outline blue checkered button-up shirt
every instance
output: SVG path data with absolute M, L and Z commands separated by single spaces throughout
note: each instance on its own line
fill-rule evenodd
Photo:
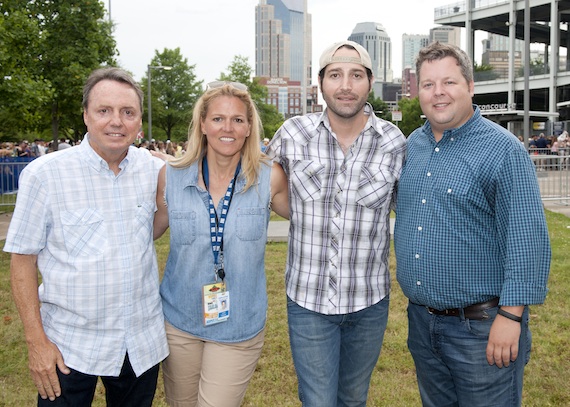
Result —
M 388 266 L 388 254 L 390 241 L 389 218 L 397 182 L 405 156 L 405 138 L 396 126 L 373 115 L 371 106 L 366 104 L 365 113 L 368 117 L 365 127 L 345 154 L 331 129 L 326 112 L 319 114 L 311 114 L 287 120 L 277 132 L 268 147 L 268 153 L 282 165 L 289 178 L 291 223 L 289 237 L 289 248 L 286 269 L 286 288 L 288 296 L 300 306 L 319 313 L 333 315 L 355 312 L 375 304 L 389 293 L 390 281 Z
M 500 304 L 510 306 L 542 303 L 546 295 L 551 253 L 548 233 L 534 166 L 522 144 L 510 133 L 498 125 L 482 117 L 478 108 L 474 106 L 474 116 L 460 128 L 445 131 L 442 139 L 436 143 L 429 122 L 412 133 L 408 140 L 408 154 L 399 185 L 395 235 L 398 281 L 405 294 L 412 302 L 440 309 L 462 307 L 500 297 Z

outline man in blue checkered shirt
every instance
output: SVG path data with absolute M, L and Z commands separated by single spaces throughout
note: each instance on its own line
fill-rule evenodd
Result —
M 395 237 L 398 281 L 409 301 L 408 311 L 409 325 L 408 346 L 415 362 L 420 393 L 424 406 L 517 406 L 521 404 L 523 372 L 530 355 L 531 341 L 528 304 L 542 304 L 546 295 L 550 261 L 549 238 L 534 167 L 524 147 L 516 137 L 500 126 L 482 117 L 479 108 L 471 103 L 474 92 L 473 69 L 468 56 L 456 46 L 434 43 L 420 51 L 416 64 L 420 105 L 427 119 L 425 124 L 411 134 L 408 140 L 408 154 L 399 185 Z

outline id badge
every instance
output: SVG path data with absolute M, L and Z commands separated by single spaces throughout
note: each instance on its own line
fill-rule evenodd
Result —
M 225 282 L 217 282 L 210 284 L 204 285 L 202 290 L 203 316 L 204 325 L 208 326 L 227 321 L 230 315 L 230 299 L 228 290 Z

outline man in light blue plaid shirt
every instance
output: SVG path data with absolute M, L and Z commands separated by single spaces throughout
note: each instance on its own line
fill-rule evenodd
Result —
M 159 288 L 157 260 L 152 238 L 158 174 L 163 162 L 144 150 L 132 146 L 142 123 L 142 90 L 130 75 L 119 68 L 103 68 L 92 73 L 85 86 L 83 99 L 84 119 L 88 133 L 79 146 L 48 154 L 33 161 L 22 171 L 17 199 L 4 250 L 12 253 L 11 268 L 12 292 L 23 324 L 28 350 L 31 375 L 38 392 L 38 405 L 91 406 L 99 375 L 106 389 L 106 399 L 109 406 L 151 406 L 157 383 L 159 364 L 168 353 Z M 43 280 L 38 290 L 38 268 Z
M 351 40 L 331 45 L 321 56 L 319 78 L 321 91 L 327 104 L 325 112 L 288 119 L 277 132 L 268 147 L 268 154 L 281 164 L 288 175 L 290 192 L 290 223 L 288 257 L 286 267 L 286 288 L 288 299 L 288 318 L 291 348 L 299 384 L 299 396 L 304 406 L 365 406 L 371 374 L 379 356 L 388 314 L 390 279 L 388 267 L 388 254 L 390 242 L 389 217 L 405 154 L 405 138 L 396 126 L 375 116 L 371 106 L 366 101 L 373 81 L 371 61 L 366 49 Z
M 434 43 L 420 51 L 416 64 L 420 105 L 428 121 L 409 136 L 407 158 L 399 185 L 395 235 L 398 281 L 409 301 L 408 311 L 409 329 L 408 345 L 415 362 L 420 393 L 424 406 L 512 407 L 521 405 L 523 371 L 530 355 L 531 342 L 528 305 L 542 303 L 545 297 L 550 261 L 549 237 L 534 167 L 527 151 L 513 134 L 482 116 L 478 107 L 472 104 L 474 86 L 472 65 L 466 53 L 453 45 Z

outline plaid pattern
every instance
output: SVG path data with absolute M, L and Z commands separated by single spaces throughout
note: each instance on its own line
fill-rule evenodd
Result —
M 312 311 L 331 315 L 355 312 L 377 303 L 389 293 L 390 283 L 388 266 L 389 236 L 389 215 L 405 154 L 405 138 L 396 126 L 374 116 L 370 105 L 366 105 L 365 114 L 369 116 L 366 125 L 345 155 L 331 130 L 326 111 L 322 114 L 312 114 L 288 119 L 277 132 L 268 147 L 268 154 L 282 165 L 289 178 L 291 223 L 289 237 L 289 249 L 286 270 L 286 287 L 288 296 L 301 306 Z
M 436 144 L 429 122 L 411 134 L 408 140 L 408 156 L 399 185 L 395 237 L 398 280 L 405 294 L 412 302 L 440 309 L 463 307 L 500 296 L 500 305 L 524 305 L 544 302 L 550 262 L 549 238 L 534 167 L 524 147 L 511 133 L 481 116 L 477 106 L 472 118 L 460 128 L 446 131 L 441 141 Z
M 157 262 L 152 240 L 152 225 L 155 208 L 157 177 L 163 162 L 150 156 L 148 151 L 130 147 L 127 157 L 122 161 L 120 173 L 116 176 L 90 146 L 87 136 L 80 146 L 49 154 L 33 161 L 22 171 L 16 205 L 3 251 L 22 254 L 38 254 L 38 266 L 44 280 L 39 290 L 42 320 L 47 336 L 58 346 L 68 366 L 86 374 L 112 376 L 119 376 L 127 350 L 135 373 L 139 375 L 158 363 L 168 354 L 159 289 Z

